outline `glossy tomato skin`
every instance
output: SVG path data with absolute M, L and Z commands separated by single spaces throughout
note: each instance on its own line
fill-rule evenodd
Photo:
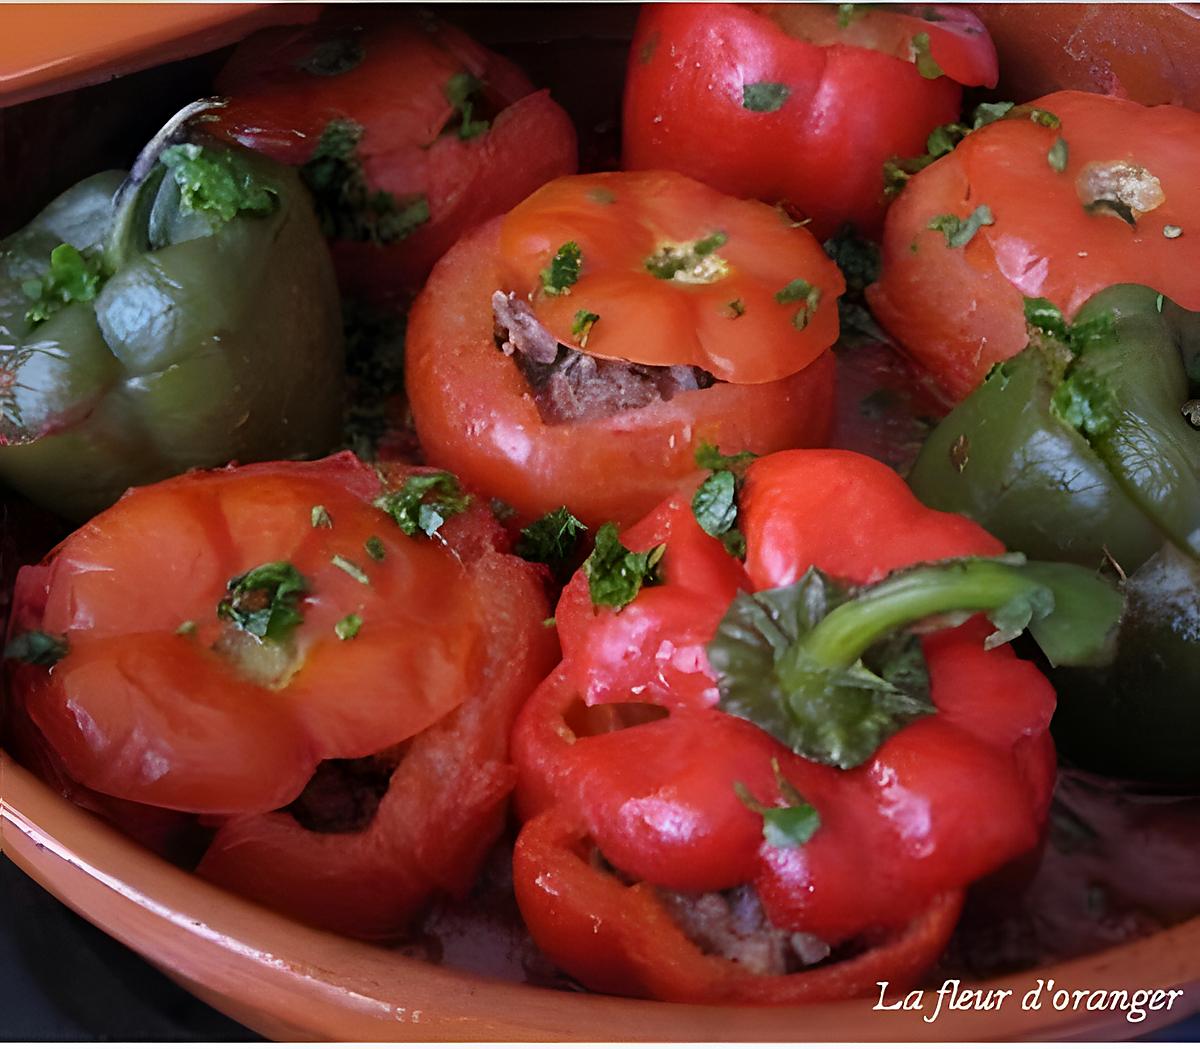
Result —
M 969 135 L 955 150 L 913 177 L 890 209 L 883 236 L 883 277 L 866 292 L 874 315 L 956 402 L 966 396 L 997 362 L 1013 356 L 1026 346 L 1024 298 L 1047 297 L 1070 320 L 1088 298 L 1112 284 L 1133 283 L 1153 287 L 1188 309 L 1200 309 L 1200 292 L 1191 275 L 1200 263 L 1200 242 L 1164 235 L 1166 227 L 1194 228 L 1200 217 L 1200 114 L 1174 106 L 1146 107 L 1117 98 L 1065 90 L 1030 103 L 1054 114 L 1062 121 L 1059 129 L 1040 127 L 1027 120 L 1001 120 Z M 1085 210 L 1089 172 L 1118 163 L 1142 168 L 1159 182 L 1162 203 L 1136 216 L 1134 227 L 1111 213 Z M 994 223 L 982 226 L 964 247 L 949 247 L 943 234 L 928 225 L 938 215 L 965 217 L 983 203 L 991 209 Z M 1047 154 L 1058 137 L 1068 144 L 1068 159 L 1062 173 L 1050 165 Z
M 66 638 L 67 652 L 51 668 L 8 662 L 10 687 L 23 712 L 26 747 L 61 784 L 143 840 L 173 830 L 171 817 L 198 814 L 218 832 L 200 868 L 204 875 L 306 921 L 363 937 L 396 935 L 432 891 L 463 891 L 500 828 L 513 776 L 505 739 L 517 708 L 556 652 L 539 574 L 509 552 L 505 533 L 479 501 L 443 523 L 439 538 L 408 537 L 372 499 L 403 484 L 411 469 L 381 475 L 347 453 L 315 463 L 274 463 L 189 475 L 132 492 L 17 579 L 13 629 L 35 629 Z M 299 795 L 322 760 L 369 756 L 398 746 L 402 751 L 378 810 L 363 831 L 306 832 L 283 808 Z M 281 560 L 293 565 L 306 580 L 299 624 L 271 681 L 258 679 L 255 660 L 275 642 L 258 642 L 217 617 L 228 580 L 260 564 Z M 344 640 L 333 628 L 350 611 L 362 617 L 356 636 Z M 323 508 L 328 524 L 314 524 L 314 508 Z
M 836 335 L 835 297 L 843 290 L 840 275 L 807 234 L 770 219 L 768 247 L 778 238 L 801 244 L 803 268 L 761 278 L 753 272 L 732 279 L 762 285 L 762 327 L 737 328 L 751 316 L 717 318 L 729 333 L 723 344 L 734 379 L 610 416 L 552 423 L 543 420 L 524 374 L 496 345 L 491 300 L 495 291 L 534 292 L 523 284 L 555 253 L 576 212 L 561 210 L 563 228 L 543 237 L 542 255 L 533 262 L 520 246 L 531 241 L 527 234 L 510 240 L 518 246 L 504 255 L 505 220 L 497 219 L 460 241 L 438 264 L 411 311 L 406 344 L 406 387 L 418 434 L 429 459 L 452 469 L 471 485 L 503 499 L 528 520 L 565 504 L 592 528 L 609 519 L 630 524 L 681 484 L 698 477 L 693 455 L 700 442 L 759 452 L 823 443 L 832 424 L 834 363 L 825 348 Z M 697 325 L 689 313 L 669 313 L 638 335 L 639 312 L 630 312 L 631 298 L 598 281 L 604 298 L 590 298 L 589 242 L 580 237 L 585 250 L 581 278 L 566 300 L 568 313 L 586 305 L 601 315 L 596 332 L 607 322 L 628 336 L 598 355 L 623 356 L 657 365 L 668 363 L 673 337 L 680 346 L 695 342 Z M 799 331 L 792 321 L 797 305 L 777 303 L 773 293 L 803 271 L 825 290 L 808 331 Z M 646 274 L 640 253 L 613 264 L 613 280 L 629 281 L 639 295 L 687 295 Z M 669 185 L 680 176 L 581 176 L 606 189 L 636 184 Z M 770 370 L 771 381 L 738 381 L 743 329 L 754 346 L 744 354 Z M 722 214 L 685 214 L 694 238 L 721 228 Z M 722 197 L 688 180 L 680 180 L 735 209 L 763 207 Z
M 869 233 L 878 229 L 884 213 L 882 166 L 890 158 L 923 153 L 926 136 L 936 126 L 957 119 L 963 85 L 991 85 L 996 79 L 995 50 L 977 18 L 960 10 L 936 8 L 944 19 L 927 22 L 899 8 L 860 11 L 850 26 L 839 27 L 836 9 L 813 5 L 651 4 L 643 7 L 630 54 L 624 104 L 624 166 L 635 169 L 665 167 L 682 171 L 728 193 L 784 203 L 796 214 L 810 219 L 817 237 L 829 237 L 846 221 Z M 922 32 L 928 36 L 931 53 L 947 75 L 924 78 L 911 59 L 911 39 Z M 748 85 L 767 85 L 776 95 L 759 102 L 744 93 Z
M 310 161 L 330 121 L 351 121 L 363 130 L 356 152 L 369 192 L 387 192 L 401 203 L 423 197 L 430 216 L 407 235 L 390 242 L 337 238 L 330 245 L 344 292 L 376 303 L 401 297 L 418 289 L 435 261 L 467 230 L 512 206 L 544 182 L 577 169 L 577 137 L 567 113 L 544 91 L 536 91 L 518 67 L 439 19 L 356 10 L 334 11 L 312 27 L 276 29 L 254 35 L 241 45 L 217 79 L 217 89 L 231 98 L 216 127 L 221 134 L 295 167 Z M 466 73 L 483 85 L 475 99 L 474 120 L 485 114 L 491 126 L 465 140 L 457 132 L 459 118 L 446 92 L 453 77 Z
M 719 696 L 704 646 L 735 592 L 786 586 L 813 564 L 840 578 L 866 584 L 912 562 L 1001 553 L 1001 545 L 971 521 L 922 508 L 898 476 L 872 459 L 842 451 L 795 451 L 766 456 L 750 466 L 738 513 L 749 551 L 744 566 L 697 527 L 687 498 L 674 497 L 621 537 L 629 549 L 644 550 L 666 543 L 661 584 L 646 588 L 623 610 L 593 609 L 582 573 L 568 584 L 556 612 L 564 660 L 524 707 L 514 733 L 518 810 L 528 822 L 517 844 L 516 887 L 526 920 L 543 947 L 572 973 L 598 987 L 686 1000 L 803 1001 L 821 993 L 805 973 L 762 983 L 744 973 L 736 980 L 677 933 L 666 938 L 667 961 L 643 952 L 641 926 L 671 925 L 654 887 L 692 894 L 752 884 L 772 925 L 839 943 L 858 935 L 901 951 L 916 976 L 945 946 L 913 931 L 935 927 L 948 938 L 963 887 L 1037 846 L 1053 786 L 1055 763 L 1048 728 L 1055 696 L 1040 672 L 1005 648 L 985 650 L 986 624 L 978 620 L 931 634 L 923 642 L 937 715 L 916 721 L 887 739 L 867 762 L 847 771 L 809 762 L 752 724 L 713 708 Z M 740 783 L 765 806 L 785 804 L 771 765 L 820 813 L 821 827 L 804 846 L 777 847 L 764 842 L 760 817 L 740 801 L 733 785 Z M 551 865 L 550 882 L 580 883 L 576 859 L 595 847 L 625 878 L 599 882 L 593 866 L 587 895 L 570 901 L 530 873 L 536 860 Z M 873 979 L 889 979 L 894 958 L 867 965 Z M 590 913 L 596 929 L 572 943 Z M 976 826 L 980 810 L 993 814 L 984 828 Z

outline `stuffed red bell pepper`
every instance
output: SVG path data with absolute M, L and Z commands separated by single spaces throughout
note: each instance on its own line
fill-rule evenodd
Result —
M 576 134 L 568 116 L 546 91 L 537 91 L 516 66 L 430 14 L 414 16 L 356 8 L 333 11 L 314 26 L 268 29 L 244 41 L 217 78 L 217 90 L 231 99 L 217 126 L 219 133 L 299 170 L 314 195 L 344 291 L 376 302 L 418 289 L 434 262 L 463 234 L 475 225 L 507 210 L 549 179 L 577 170 Z
M 792 451 L 746 463 L 742 456 L 721 461 L 691 499 L 675 496 L 623 536 L 602 528 L 594 553 L 568 586 L 556 612 L 564 660 L 524 707 L 514 734 L 519 806 L 526 820 L 515 849 L 515 887 L 523 915 L 539 945 L 570 973 L 595 990 L 687 1001 L 796 1002 L 875 993 L 875 981 L 914 982 L 937 958 L 953 929 L 965 886 L 1037 845 L 1056 774 L 1048 729 L 1055 697 L 1044 676 L 1005 644 L 1028 627 L 1054 662 L 1090 662 L 1105 658 L 1121 605 L 1119 595 L 1084 569 L 1025 562 L 967 519 L 924 508 L 895 473 L 874 460 L 845 451 Z
M 193 814 L 216 831 L 198 867 L 203 876 L 313 924 L 364 937 L 397 936 L 417 908 L 436 890 L 464 891 L 500 827 L 514 778 L 506 741 L 517 707 L 545 672 L 555 650 L 537 570 L 508 552 L 505 534 L 490 513 L 444 472 L 399 469 L 385 478 L 347 453 L 315 463 L 273 463 L 188 475 L 131 492 L 18 577 L 7 667 L 12 701 L 23 709 L 26 745 L 41 746 L 61 785 L 80 784 L 91 806 L 146 832 L 148 813 Z
M 728 193 L 784 203 L 796 216 L 811 219 L 814 232 L 824 239 L 848 221 L 867 233 L 877 230 L 885 210 L 883 166 L 890 158 L 920 152 L 928 134 L 937 126 L 958 118 L 963 86 L 994 86 L 997 75 L 996 52 L 980 20 L 965 9 L 943 5 L 725 4 L 645 4 L 631 46 L 624 103 L 624 167 L 635 169 L 664 168 L 680 171 Z
M 1200 309 L 1200 284 L 1194 278 L 1200 255 L 1200 114 L 1177 106 L 1146 107 L 1114 97 L 1065 90 L 1016 108 L 998 104 L 979 108 L 971 125 L 948 128 L 937 148 L 943 153 L 912 176 L 890 209 L 884 230 L 882 279 L 866 292 L 876 318 L 957 402 L 971 392 L 994 364 L 1020 353 L 1027 343 L 1025 301 L 1046 298 L 1070 323 L 1088 298 L 1115 284 L 1148 285 L 1188 310 Z
M 683 176 L 664 171 L 573 176 L 548 184 L 508 214 L 465 238 L 441 260 L 414 306 L 407 331 L 406 385 L 418 436 L 429 457 L 460 474 L 467 483 L 502 498 L 530 519 L 565 504 L 590 527 L 611 519 L 631 523 L 697 472 L 693 453 L 704 440 L 763 452 L 823 443 L 829 433 L 833 404 L 833 360 L 827 351 L 839 334 L 836 300 L 845 286 L 840 272 L 809 233 L 766 204 L 730 198 Z

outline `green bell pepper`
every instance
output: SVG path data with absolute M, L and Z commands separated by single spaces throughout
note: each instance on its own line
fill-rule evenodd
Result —
M 254 153 L 206 139 L 190 121 L 205 105 L 196 103 L 174 118 L 140 155 L 130 175 L 110 171 L 87 178 L 58 197 L 26 227 L 0 242 L 0 478 L 38 503 L 70 519 L 81 520 L 111 504 L 131 485 L 150 483 L 196 466 L 321 455 L 337 444 L 342 413 L 344 376 L 340 308 L 332 265 L 309 198 L 294 172 Z
M 1019 355 L 997 366 L 979 387 L 933 430 L 908 479 L 926 505 L 970 516 L 1006 543 L 1034 558 L 1063 560 L 1110 571 L 1125 581 L 1127 604 L 1113 662 L 1105 670 L 1057 670 L 1053 676 L 1060 695 L 1054 733 L 1065 755 L 1099 771 L 1146 780 L 1200 783 L 1200 428 L 1196 399 L 1200 382 L 1200 313 L 1185 311 L 1149 288 L 1122 284 L 1090 298 L 1071 325 L 1044 299 L 1026 302 L 1031 344 Z

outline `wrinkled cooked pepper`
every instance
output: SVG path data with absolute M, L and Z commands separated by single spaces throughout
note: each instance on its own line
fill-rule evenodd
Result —
M 1072 561 L 1095 569 L 1106 563 L 1124 579 L 1129 600 L 1114 665 L 1102 671 L 1062 672 L 1056 677 L 1061 699 L 1054 732 L 1066 754 L 1105 771 L 1148 779 L 1200 782 L 1200 489 L 1200 314 L 1186 311 L 1149 288 L 1120 284 L 1091 297 L 1070 325 L 1045 300 L 1028 301 L 1030 345 L 1000 366 L 932 432 L 909 478 L 916 494 L 931 506 L 968 515 L 1010 545 L 1037 557 Z
M 619 539 L 602 528 L 595 553 L 567 587 L 556 613 L 564 660 L 524 707 L 514 734 L 519 807 L 527 821 L 515 846 L 515 887 L 523 915 L 540 947 L 594 990 L 688 1001 L 795 1002 L 870 994 L 876 980 L 915 981 L 945 947 L 967 885 L 1037 844 L 1056 772 L 1048 728 L 1055 697 L 1045 678 L 1004 644 L 1028 625 L 1055 661 L 1090 663 L 1104 656 L 1121 603 L 1109 586 L 1074 566 L 1025 564 L 974 523 L 921 506 L 897 475 L 875 460 L 844 451 L 793 451 L 717 468 L 692 499 L 674 497 Z M 785 944 L 766 965 L 747 954 L 749 942 Z M 744 540 L 744 562 L 725 539 L 735 526 Z
M 345 453 L 313 463 L 269 463 L 187 475 L 135 490 L 18 576 L 5 670 L 22 749 L 63 788 L 145 840 L 163 839 L 171 816 L 217 828 L 199 864 L 200 875 L 310 923 L 366 938 L 397 936 L 418 907 L 436 890 L 465 891 L 499 831 L 516 774 L 508 760 L 508 735 L 518 707 L 550 665 L 554 650 L 541 578 L 532 566 L 510 553 L 508 536 L 488 511 L 444 472 L 398 468 L 386 477 Z
M 336 442 L 342 409 L 342 344 L 339 303 L 330 261 L 306 192 L 292 172 L 252 153 L 212 142 L 187 127 L 197 105 L 178 115 L 140 155 L 130 176 L 108 171 L 86 179 L 57 198 L 26 227 L 0 243 L 0 477 L 41 504 L 77 521 L 108 506 L 129 486 L 151 482 L 191 468 L 228 462 L 322 454 Z

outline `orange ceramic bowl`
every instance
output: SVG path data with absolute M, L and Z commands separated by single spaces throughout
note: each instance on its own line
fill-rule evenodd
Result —
M 1106 1039 L 1140 1036 L 1186 1017 L 1200 1005 L 1200 918 L 1102 953 L 969 986 L 983 992 L 1014 991 L 999 1010 L 943 1010 L 934 1023 L 924 1022 L 937 997 L 928 991 L 921 1010 L 881 1010 L 869 999 L 800 1007 L 683 1006 L 543 989 L 489 978 L 410 959 L 392 951 L 309 928 L 219 889 L 163 861 L 53 791 L 0 751 L 0 851 L 65 904 L 137 952 L 203 1000 L 265 1036 L 293 1040 L 693 1040 L 697 1041 Z M 139 5 L 135 7 L 0 6 L 0 107 L 219 47 L 266 23 L 310 20 L 314 8 L 229 6 Z M 1045 34 L 1035 42 L 1045 53 L 1037 75 L 1051 68 L 1062 83 L 1113 76 L 1131 96 L 1166 92 L 1189 102 L 1200 92 L 1200 78 L 1163 58 L 1162 69 L 1140 51 L 1106 44 L 1113 25 L 1143 16 L 1115 6 L 1110 17 L 1089 13 L 1091 45 L 1068 34 Z M 1182 990 L 1182 999 L 1131 1024 L 1120 1011 L 1057 1010 L 1046 995 L 1039 1009 L 1021 1009 L 1023 994 L 1052 979 L 1054 988 Z M 573 17 L 591 42 L 607 40 L 610 53 L 621 53 L 629 10 L 555 7 L 538 11 L 539 30 L 517 27 L 513 39 L 531 48 L 566 25 L 563 67 L 569 67 Z M 1158 5 L 1144 17 L 1152 32 L 1197 55 L 1200 24 L 1188 5 Z M 996 28 L 1004 68 L 1008 48 L 1017 67 L 1029 56 L 1012 24 L 1038 25 L 1040 5 L 1023 5 L 1019 13 L 999 7 L 980 11 Z M 511 18 L 511 9 L 477 17 L 497 24 Z

